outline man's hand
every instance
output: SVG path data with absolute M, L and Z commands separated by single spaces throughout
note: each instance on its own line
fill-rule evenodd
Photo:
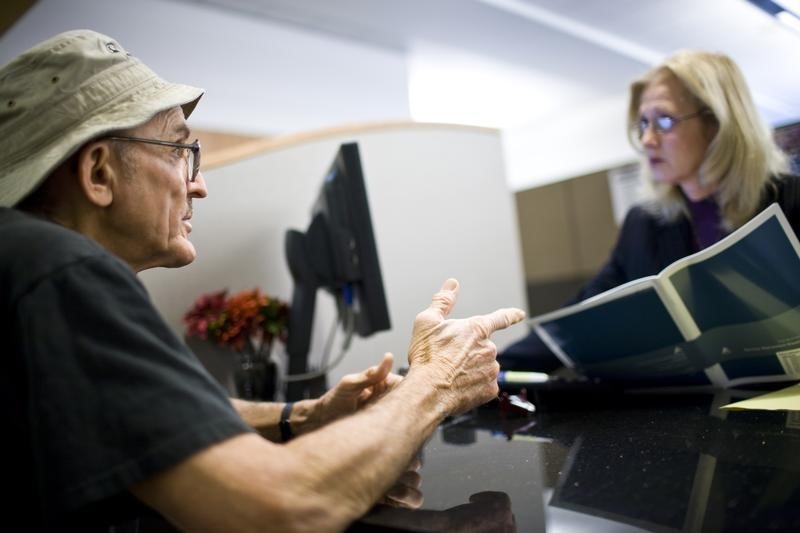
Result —
M 511 501 L 508 495 L 502 492 L 492 491 L 486 491 L 471 495 L 468 503 L 445 510 L 443 514 L 447 517 L 447 531 L 476 533 L 485 532 L 504 532 L 512 533 L 517 531 L 515 519 L 511 507 Z
M 391 373 L 393 358 L 392 353 L 386 353 L 380 363 L 361 372 L 344 376 L 336 386 L 320 397 L 315 412 L 315 417 L 321 426 L 341 417 L 352 413 L 381 397 L 395 386 L 402 380 L 401 376 Z
M 406 470 L 398 479 L 392 487 L 377 503 L 398 508 L 415 509 L 419 508 L 423 502 L 423 495 L 420 489 L 422 480 L 419 471 L 422 465 L 418 456 L 412 460 Z
M 499 309 L 492 313 L 459 320 L 446 318 L 454 307 L 459 286 L 455 279 L 448 279 L 434 296 L 431 305 L 416 316 L 408 357 L 410 366 L 409 379 L 414 374 L 421 375 L 436 389 L 442 393 L 443 407 L 448 414 L 460 413 L 497 397 L 498 391 L 497 380 L 499 365 L 496 360 L 497 348 L 490 338 L 491 334 L 521 321 L 525 315 L 524 311 L 515 308 Z
M 383 504 L 374 507 L 368 515 L 362 518 L 362 523 L 367 526 L 382 527 L 388 526 L 403 530 L 438 531 L 473 533 L 493 532 L 508 533 L 515 533 L 517 528 L 509 496 L 502 492 L 486 491 L 471 495 L 467 503 L 443 510 L 427 510 L 416 507 L 400 507 Z

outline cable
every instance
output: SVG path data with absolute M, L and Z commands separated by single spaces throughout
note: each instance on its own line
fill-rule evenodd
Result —
M 342 344 L 341 351 L 334 361 L 329 365 L 317 370 L 309 372 L 284 376 L 283 380 L 288 383 L 289 382 L 305 381 L 315 379 L 325 375 L 342 361 L 348 350 L 354 333 L 355 315 L 349 307 L 346 307 L 345 322 L 345 330 L 346 336 Z M 333 334 L 329 339 L 332 344 Z M 333 333 L 337 329 L 333 327 Z
M 321 358 L 319 366 L 323 368 L 326 366 L 332 350 L 333 342 L 335 338 L 338 327 L 338 318 L 333 321 L 324 346 L 323 354 Z

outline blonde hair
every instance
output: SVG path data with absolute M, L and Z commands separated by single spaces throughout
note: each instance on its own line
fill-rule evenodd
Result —
M 708 110 L 707 119 L 716 123 L 717 130 L 708 148 L 699 170 L 700 185 L 717 184 L 716 198 L 724 224 L 728 230 L 737 228 L 750 219 L 760 206 L 765 186 L 771 176 L 788 171 L 788 160 L 773 139 L 771 131 L 758 114 L 743 75 L 737 65 L 728 57 L 723 54 L 689 50 L 678 52 L 631 84 L 628 113 L 629 138 L 634 145 L 633 129 L 639 119 L 639 108 L 641 96 L 646 87 L 663 75 L 673 75 L 697 102 L 700 108 Z M 687 209 L 677 185 L 655 184 L 656 199 L 648 206 L 652 211 L 666 219 L 673 220 Z M 643 172 L 652 183 L 648 165 L 642 164 Z

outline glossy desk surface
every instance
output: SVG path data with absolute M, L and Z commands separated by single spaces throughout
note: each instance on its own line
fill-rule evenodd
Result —
M 443 424 L 421 452 L 423 504 L 421 510 L 395 510 L 379 506 L 354 526 L 354 531 L 385 526 L 406 530 L 609 532 L 648 531 L 800 531 L 800 412 L 722 411 L 717 408 L 731 401 L 730 392 L 713 395 L 622 395 L 608 401 L 588 396 L 563 407 L 542 403 L 536 414 L 525 416 L 503 414 L 496 402 Z

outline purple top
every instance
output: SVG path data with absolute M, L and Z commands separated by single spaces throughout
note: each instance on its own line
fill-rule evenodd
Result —
M 695 236 L 696 245 L 698 250 L 704 249 L 717 242 L 728 234 L 721 226 L 721 219 L 718 206 L 713 196 L 699 201 L 693 202 L 687 199 L 686 204 L 688 208 Z

